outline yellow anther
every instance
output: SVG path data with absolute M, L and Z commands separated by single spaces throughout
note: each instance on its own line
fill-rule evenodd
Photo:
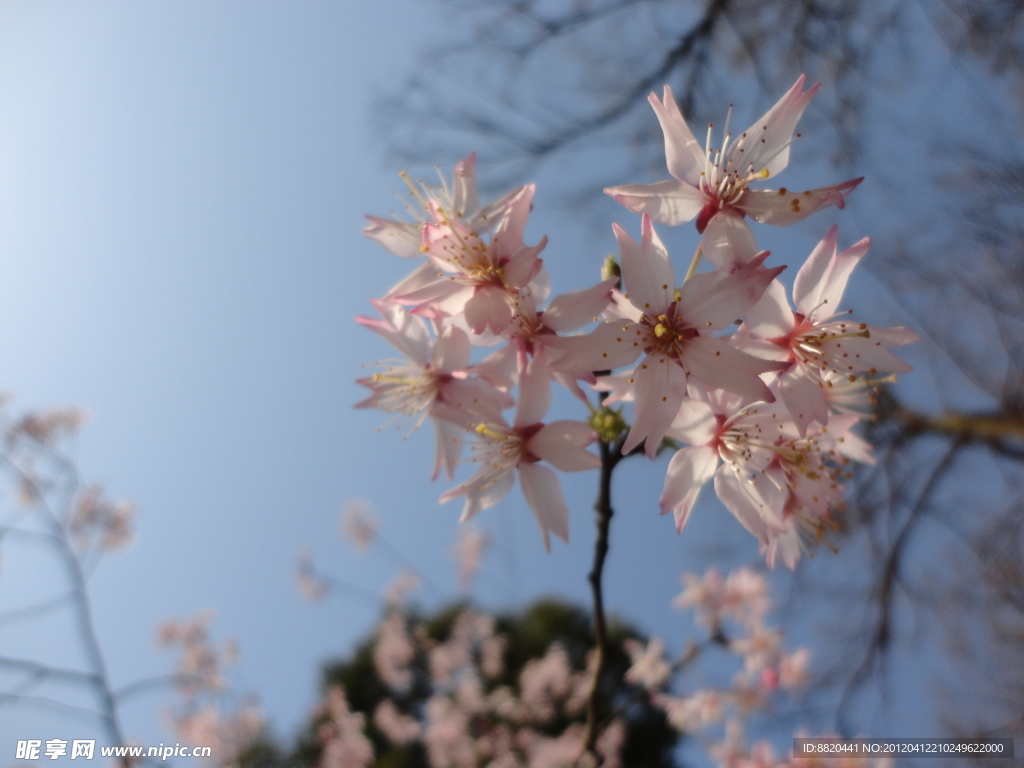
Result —
M 486 423 L 481 423 L 476 426 L 475 431 L 482 435 L 486 435 L 495 439 L 502 440 L 507 439 L 507 435 L 496 432 L 487 427 Z
M 766 168 L 761 170 L 759 174 L 761 177 L 766 179 L 769 178 L 770 174 L 769 170 Z
M 657 337 L 661 337 L 669 331 L 665 326 L 660 323 L 655 326 L 654 330 Z

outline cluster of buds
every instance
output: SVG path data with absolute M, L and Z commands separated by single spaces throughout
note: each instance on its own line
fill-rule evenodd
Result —
M 768 267 L 747 220 L 784 227 L 828 206 L 840 207 L 861 179 L 800 193 L 750 188 L 786 168 L 797 122 L 819 86 L 804 91 L 802 76 L 777 104 L 738 137 L 725 128 L 719 147 L 712 146 L 712 125 L 703 148 L 696 142 L 667 85 L 662 99 L 649 97 L 664 133 L 670 181 L 613 187 L 604 191 L 641 217 L 639 242 L 615 224 L 622 270 L 607 268 L 602 283 L 553 298 L 540 254 L 547 240 L 528 246 L 523 239 L 535 186 L 524 186 L 483 207 L 477 203 L 473 155 L 456 165 L 453 184 L 411 186 L 415 224 L 372 217 L 366 234 L 396 255 L 426 260 L 374 305 L 382 317 L 357 320 L 389 341 L 406 359 L 381 364 L 381 371 L 360 381 L 372 394 L 359 404 L 406 416 L 416 427 L 429 417 L 438 435 L 434 479 L 444 468 L 452 479 L 466 436 L 472 437 L 477 474 L 441 496 L 441 502 L 464 495 L 463 521 L 499 501 L 518 480 L 550 550 L 550 534 L 568 539 L 568 511 L 554 470 L 577 471 L 598 468 L 602 462 L 585 448 L 599 438 L 624 454 L 642 450 L 653 459 L 668 436 L 685 444 L 670 461 L 659 505 L 681 531 L 703 485 L 713 477 L 717 497 L 758 540 L 770 566 L 778 560 L 793 568 L 802 551 L 822 539 L 840 509 L 850 461 L 871 462 L 870 447 L 852 431 L 867 409 L 869 387 L 881 377 L 911 370 L 889 350 L 917 339 L 909 329 L 870 327 L 840 308 L 849 274 L 871 246 L 867 237 L 840 252 L 834 226 L 800 267 L 793 289 L 793 308 L 778 277 L 786 266 Z M 653 223 L 674 225 L 695 219 L 701 242 L 681 283 Z M 582 384 L 607 393 L 587 421 L 545 421 L 554 382 L 587 403 Z M 609 407 L 619 401 L 633 403 L 631 426 Z M 472 347 L 497 347 L 496 351 L 472 363 Z M 696 273 L 703 257 L 714 269 Z M 515 407 L 511 423 L 501 414 Z

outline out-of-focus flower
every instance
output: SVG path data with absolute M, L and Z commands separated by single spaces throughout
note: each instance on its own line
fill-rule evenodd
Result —
M 487 534 L 475 527 L 466 526 L 459 529 L 453 551 L 458 567 L 458 582 L 464 588 L 470 586 L 481 565 L 482 558 L 490 544 L 490 538 Z
M 631 659 L 632 665 L 626 673 L 624 678 L 629 682 L 638 684 L 649 690 L 657 690 L 671 677 L 672 669 L 664 657 L 664 643 L 658 638 L 652 638 L 646 646 L 635 640 L 630 639 L 624 643 L 624 647 Z
M 360 499 L 347 502 L 341 516 L 341 530 L 343 534 L 356 549 L 362 551 L 369 549 L 376 535 L 378 524 L 377 518 L 368 501 Z
M 410 570 L 402 570 L 388 586 L 385 590 L 384 597 L 385 603 L 390 606 L 397 606 L 401 604 L 409 594 L 418 590 L 421 585 L 421 580 L 418 574 Z
M 318 574 L 312 559 L 312 554 L 308 548 L 303 548 L 298 555 L 298 561 L 295 573 L 296 585 L 302 595 L 308 600 L 315 601 L 323 599 L 330 591 L 330 584 Z
M 135 516 L 135 505 L 127 501 L 110 501 L 105 497 L 103 487 L 96 485 L 89 485 L 80 492 L 73 505 L 71 514 L 67 522 L 67 528 L 78 549 L 86 549 L 97 546 L 106 551 L 114 550 L 128 546 L 133 538 L 132 524 Z
M 340 686 L 334 686 L 328 691 L 325 709 L 326 720 L 319 727 L 318 734 L 322 747 L 320 768 L 366 768 L 374 759 L 373 745 L 365 734 L 365 716 L 361 713 L 352 711 L 350 707 L 344 691 Z
M 378 639 L 373 651 L 373 659 L 378 675 L 390 688 L 401 691 L 407 689 L 412 682 L 412 673 L 409 667 L 415 655 L 415 647 L 408 633 L 404 616 L 398 611 L 391 611 L 378 627 Z

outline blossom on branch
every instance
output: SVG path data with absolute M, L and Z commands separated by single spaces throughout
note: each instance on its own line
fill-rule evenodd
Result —
M 635 213 L 645 214 L 661 224 L 676 225 L 695 219 L 704 256 L 719 269 L 730 271 L 752 259 L 758 251 L 754 237 L 744 217 L 775 226 L 787 226 L 831 205 L 843 208 L 845 196 L 859 184 L 862 178 L 798 194 L 783 188 L 776 190 L 751 190 L 748 184 L 775 176 L 788 165 L 790 144 L 800 135 L 794 133 L 796 125 L 820 84 L 803 92 L 803 75 L 779 101 L 735 140 L 729 130 L 730 115 L 726 119 L 721 148 L 711 147 L 713 125 L 709 124 L 705 145 L 702 149 L 684 120 L 669 85 L 665 85 L 662 101 L 653 93 L 648 97 L 664 132 L 667 167 L 673 179 L 650 185 L 629 185 L 606 188 L 604 192 Z

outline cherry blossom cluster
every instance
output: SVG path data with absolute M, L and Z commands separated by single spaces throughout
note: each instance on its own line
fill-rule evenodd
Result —
M 238 649 L 232 641 L 226 641 L 219 649 L 211 640 L 209 627 L 214 615 L 212 611 L 203 611 L 187 619 L 166 621 L 158 629 L 157 637 L 160 647 L 179 649 L 180 655 L 172 679 L 182 699 L 178 707 L 165 713 L 169 726 L 181 742 L 210 746 L 212 758 L 219 767 L 236 766 L 246 750 L 264 736 L 266 727 L 262 713 L 254 699 L 245 696 L 239 701 L 228 701 L 231 697 L 225 670 L 237 661 Z
M 809 649 L 803 648 L 790 652 L 783 649 L 783 631 L 769 626 L 764 619 L 773 607 L 765 577 L 744 567 L 730 573 L 723 579 L 713 567 L 702 576 L 683 573 L 684 589 L 673 603 L 679 609 L 695 609 L 697 622 L 708 628 L 708 637 L 702 644 L 691 643 L 677 661 L 668 660 L 662 640 L 653 637 L 646 646 L 636 641 L 627 641 L 625 648 L 634 662 L 626 674 L 626 680 L 647 690 L 654 705 L 663 709 L 670 724 L 684 734 L 701 736 L 700 743 L 720 768 L 839 768 L 843 763 L 830 757 L 809 759 L 796 757 L 776 758 L 770 743 L 761 740 L 749 746 L 744 740 L 745 722 L 758 713 L 770 711 L 781 692 L 793 697 L 809 680 Z M 701 687 L 682 695 L 673 692 L 683 687 L 684 678 L 701 656 L 714 647 L 735 658 L 738 668 L 727 687 Z M 883 768 L 889 762 L 881 759 L 867 762 L 864 768 Z
M 791 302 L 779 276 L 786 266 L 768 266 L 749 222 L 785 227 L 829 206 L 841 207 L 860 179 L 804 192 L 752 187 L 786 168 L 798 121 L 819 86 L 805 90 L 803 77 L 757 121 L 737 136 L 729 131 L 729 116 L 718 140 L 710 124 L 703 147 L 695 140 L 669 88 L 649 98 L 664 134 L 669 181 L 612 187 L 604 191 L 641 218 L 639 242 L 615 223 L 621 265 L 611 264 L 601 283 L 553 297 L 541 256 L 548 239 L 530 245 L 523 239 L 536 188 L 527 184 L 484 206 L 477 199 L 473 154 L 458 164 L 451 183 L 409 185 L 415 203 L 407 206 L 413 222 L 371 217 L 365 233 L 394 254 L 423 262 L 373 305 L 381 317 L 356 320 L 388 341 L 404 358 L 378 363 L 379 371 L 359 381 L 372 392 L 359 406 L 382 409 L 415 428 L 429 418 L 436 432 L 435 480 L 443 468 L 451 479 L 469 435 L 477 473 L 441 496 L 441 502 L 464 496 L 463 521 L 505 497 L 517 478 L 550 550 L 550 534 L 568 540 L 568 512 L 555 471 L 596 470 L 602 461 L 585 448 L 600 438 L 625 455 L 641 451 L 653 459 L 669 439 L 686 444 L 671 458 L 659 504 L 681 531 L 704 484 L 713 478 L 716 496 L 758 540 L 770 566 L 778 560 L 793 568 L 802 551 L 822 538 L 840 509 L 850 461 L 871 462 L 870 447 L 852 431 L 868 409 L 870 386 L 882 377 L 911 370 L 889 350 L 917 339 L 909 329 L 874 327 L 852 318 L 841 304 L 848 277 L 871 245 L 867 237 L 840 251 L 836 227 L 832 227 L 796 273 Z M 584 384 L 605 393 L 602 407 L 584 421 L 546 420 L 554 381 L 587 403 Z M 677 225 L 695 219 L 700 242 L 682 282 L 654 225 Z M 610 405 L 632 402 L 631 426 Z M 472 362 L 473 347 L 496 349 Z M 713 269 L 697 272 L 702 259 Z
M 390 611 L 378 628 L 372 657 L 379 678 L 390 690 L 372 712 L 373 733 L 393 748 L 414 743 L 422 745 L 431 768 L 563 768 L 570 765 L 582 768 L 617 768 L 622 766 L 620 755 L 626 734 L 626 725 L 616 717 L 601 731 L 593 754 L 585 750 L 585 726 L 581 720 L 593 679 L 593 653 L 587 670 L 574 670 L 565 649 L 557 643 L 551 644 L 544 655 L 527 662 L 513 685 L 503 683 L 507 637 L 495 631 L 494 618 L 468 610 L 458 614 L 445 640 L 432 639 L 426 626 L 397 609 Z M 376 756 L 365 715 L 351 709 L 343 689 L 336 686 L 328 690 L 325 700 L 315 714 L 322 751 L 320 768 L 367 768 Z M 429 690 L 424 704 L 410 705 L 410 690 Z

